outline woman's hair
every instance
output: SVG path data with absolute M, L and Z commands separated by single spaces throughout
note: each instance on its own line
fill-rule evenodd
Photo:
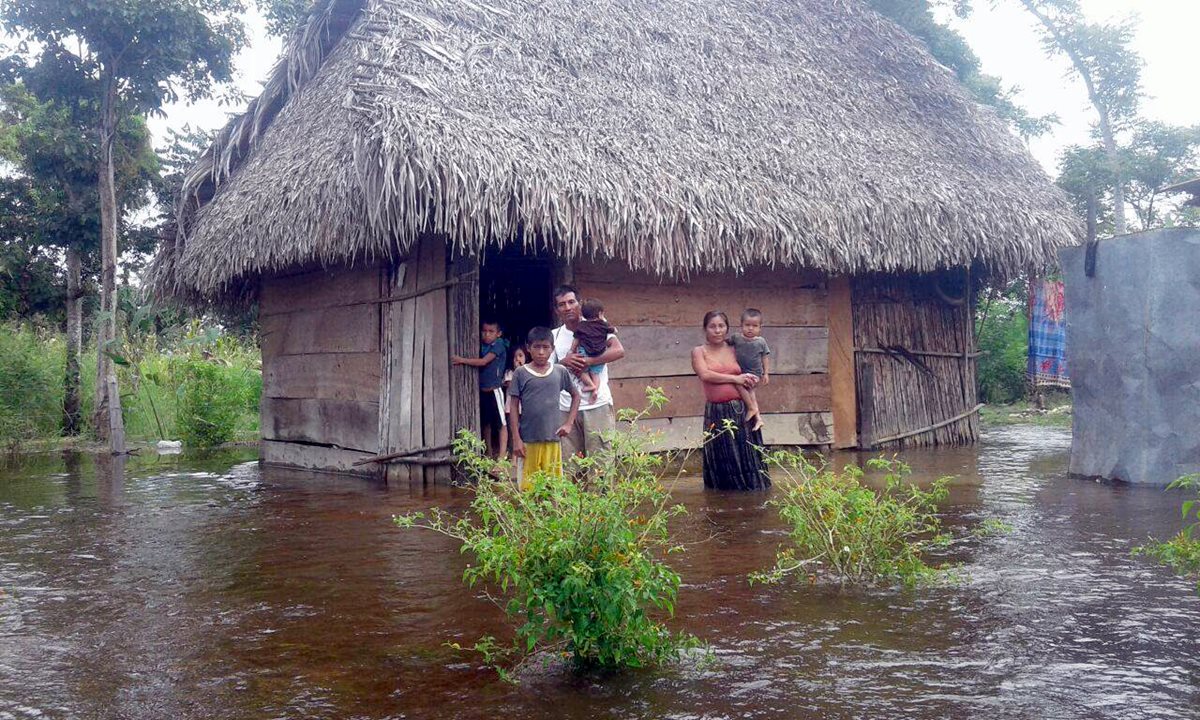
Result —
M 704 316 L 702 324 L 702 328 L 707 328 L 707 326 L 712 319 L 716 317 L 721 317 L 725 322 L 728 327 L 729 321 L 727 314 L 721 311 L 714 310 L 706 313 Z

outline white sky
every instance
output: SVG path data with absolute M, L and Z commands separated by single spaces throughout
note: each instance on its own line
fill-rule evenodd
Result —
M 1056 175 L 1057 156 L 1064 146 L 1089 142 L 1089 129 L 1094 117 L 1081 85 L 1071 76 L 1065 60 L 1045 58 L 1029 15 L 1013 0 L 974 0 L 974 13 L 967 21 L 951 20 L 982 60 L 983 70 L 1020 89 L 1019 102 L 1035 114 L 1057 113 L 1062 123 L 1049 134 L 1033 141 L 1029 148 L 1052 176 Z M 1150 97 L 1144 105 L 1143 116 L 1170 124 L 1187 125 L 1200 123 L 1200 88 L 1196 83 L 1194 61 L 1188 57 L 1200 27 L 1200 0 L 1081 0 L 1085 13 L 1093 20 L 1136 14 L 1139 22 L 1135 48 L 1144 60 L 1143 84 Z M 280 50 L 281 41 L 266 36 L 263 20 L 255 14 L 248 19 L 252 44 L 237 58 L 238 87 L 250 97 L 257 95 Z M 165 138 L 167 128 L 187 125 L 214 129 L 223 126 L 231 112 L 242 108 L 222 108 L 212 101 L 190 106 L 181 104 L 169 107 L 165 118 L 152 118 L 150 125 L 159 141 Z

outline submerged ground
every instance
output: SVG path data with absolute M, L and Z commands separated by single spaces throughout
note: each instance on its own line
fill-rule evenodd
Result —
M 1149 534 L 1168 535 L 1177 529 L 1179 497 L 1159 490 L 1093 483 L 1065 476 L 1068 435 L 1056 428 L 1009 426 L 989 429 L 979 448 L 905 454 L 918 476 L 957 475 L 947 509 L 949 523 L 964 531 L 991 517 L 1012 525 L 1011 534 L 959 542 L 946 557 L 963 565 L 956 585 L 912 592 L 797 586 L 750 588 L 744 576 L 770 563 L 781 532 L 762 495 L 705 494 L 696 478 L 680 483 L 675 494 L 692 511 L 681 532 L 695 544 L 675 563 L 685 580 L 676 624 L 712 643 L 717 664 L 601 679 L 540 672 L 513 688 L 443 644 L 504 630 L 497 610 L 458 582 L 464 561 L 450 541 L 391 526 L 390 515 L 435 504 L 462 506 L 461 492 L 381 487 L 359 480 L 258 468 L 251 450 L 197 457 L 149 457 L 110 467 L 91 459 L 29 459 L 0 472 L 0 717 L 179 718 L 542 718 L 922 717 L 1111 718 L 1200 717 L 1200 601 L 1188 583 L 1128 553 Z

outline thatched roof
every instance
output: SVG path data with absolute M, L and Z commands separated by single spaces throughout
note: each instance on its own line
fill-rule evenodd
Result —
M 559 254 L 625 258 L 632 266 L 670 275 L 764 264 L 807 266 L 835 272 L 925 270 L 978 263 L 1006 273 L 1053 260 L 1055 248 L 1078 241 L 1082 231 L 1068 204 L 1017 140 L 993 114 L 970 100 L 949 71 L 936 63 L 917 40 L 856 0 L 364 0 L 331 0 L 294 38 L 261 97 L 227 128 L 187 181 L 178 234 L 158 258 L 158 283 L 182 291 L 215 296 L 247 278 L 299 264 L 396 255 L 424 233 L 442 233 L 467 250 L 515 240 L 548 244 Z

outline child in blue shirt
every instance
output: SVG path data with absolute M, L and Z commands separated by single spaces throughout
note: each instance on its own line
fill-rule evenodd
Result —
M 500 323 L 486 319 L 481 325 L 480 357 L 476 358 L 466 358 L 455 355 L 451 357 L 452 364 L 479 368 L 481 425 L 481 431 L 486 442 L 489 455 L 494 458 L 508 458 L 508 433 L 503 385 L 508 353 L 508 343 L 502 336 Z M 498 433 L 498 442 L 493 441 Z

